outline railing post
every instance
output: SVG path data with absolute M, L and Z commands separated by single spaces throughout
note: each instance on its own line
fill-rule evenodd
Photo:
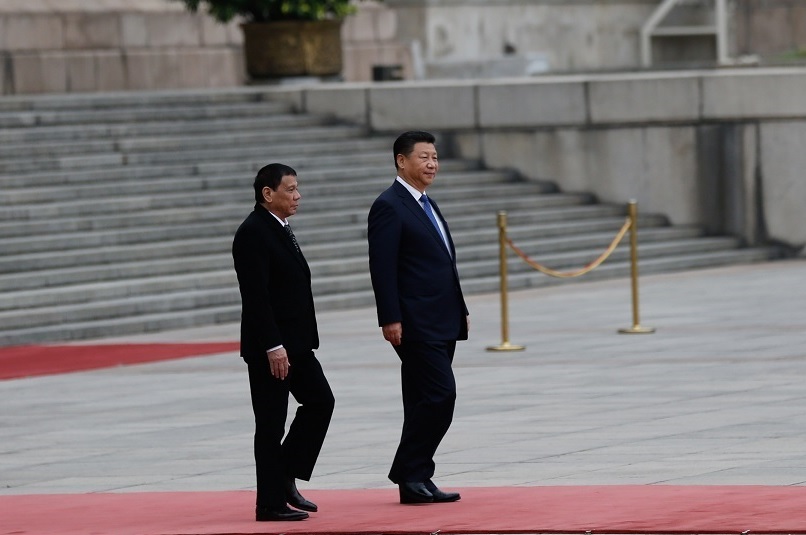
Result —
M 631 328 L 623 329 L 619 329 L 618 333 L 625 334 L 647 334 L 656 332 L 654 328 L 644 327 L 640 326 L 638 287 L 638 265 L 637 242 L 637 202 L 634 200 L 630 200 L 628 206 L 628 215 L 630 219 L 630 245 L 631 267 L 632 307 L 633 324 Z
M 500 345 L 487 347 L 487 351 L 522 351 L 526 346 L 514 345 L 509 342 L 509 327 L 507 287 L 507 258 L 506 249 L 507 223 L 505 211 L 500 211 L 497 217 L 497 221 L 499 232 L 499 251 L 500 273 L 500 292 L 501 314 L 501 335 L 502 341 Z

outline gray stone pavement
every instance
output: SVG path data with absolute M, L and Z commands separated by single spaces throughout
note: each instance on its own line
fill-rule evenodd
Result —
M 806 485 L 806 260 L 790 261 L 642 277 L 641 286 L 642 324 L 658 328 L 652 335 L 620 335 L 615 331 L 632 323 L 628 279 L 577 283 L 510 294 L 511 341 L 528 346 L 524 353 L 488 353 L 484 347 L 500 342 L 500 311 L 498 294 L 470 297 L 471 339 L 459 345 L 455 362 L 459 396 L 454 423 L 438 453 L 437 481 L 444 487 L 535 485 L 641 484 Z M 0 382 L 0 494 L 71 492 L 240 490 L 253 488 L 252 424 L 245 367 L 232 353 L 141 365 Z M 312 481 L 300 488 L 374 488 L 391 486 L 385 477 L 399 436 L 402 413 L 397 359 L 376 328 L 373 308 L 319 314 L 323 344 L 319 354 L 338 400 L 333 423 Z M 231 340 L 237 336 L 237 325 L 125 338 L 132 341 L 174 341 Z

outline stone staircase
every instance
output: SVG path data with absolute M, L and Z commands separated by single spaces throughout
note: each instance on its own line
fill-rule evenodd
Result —
M 292 223 L 312 270 L 318 310 L 372 305 L 366 253 L 366 216 L 372 200 L 394 179 L 389 136 L 373 137 L 360 126 L 337 124 L 326 117 L 294 114 L 287 105 L 265 100 L 258 90 L 207 91 L 35 97 L 0 99 L 0 346 L 93 338 L 238 321 L 239 297 L 230 254 L 232 234 L 253 205 L 251 183 L 258 168 L 274 160 L 296 167 L 304 199 Z M 506 171 L 481 169 L 478 162 L 443 159 L 439 178 L 431 191 L 451 224 L 466 293 L 498 291 L 497 211 L 507 210 L 512 239 L 542 263 L 560 269 L 580 267 L 595 258 L 623 224 L 626 207 L 599 203 L 588 193 L 559 193 L 551 183 L 526 183 Z M 733 237 L 705 237 L 699 228 L 670 226 L 662 215 L 643 214 L 640 219 L 641 271 L 646 273 L 765 260 L 775 256 L 774 249 L 742 249 Z M 556 283 L 513 257 L 509 265 L 511 290 Z M 627 275 L 630 269 L 626 244 L 586 279 Z

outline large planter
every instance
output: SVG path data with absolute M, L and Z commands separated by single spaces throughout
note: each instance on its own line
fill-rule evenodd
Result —
M 322 21 L 283 21 L 242 24 L 246 65 L 248 74 L 255 79 L 289 76 L 327 76 L 340 74 L 342 69 L 341 20 L 324 20 Z

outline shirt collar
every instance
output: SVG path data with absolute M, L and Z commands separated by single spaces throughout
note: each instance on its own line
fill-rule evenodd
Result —
M 409 184 L 399 176 L 397 176 L 396 179 L 399 182 L 409 191 L 414 198 L 416 200 L 419 202 L 422 195 L 426 193 L 418 190 Z
M 280 219 L 280 218 L 270 211 L 268 210 L 266 211 L 284 227 L 288 225 L 288 223 L 287 219 L 285 220 Z

